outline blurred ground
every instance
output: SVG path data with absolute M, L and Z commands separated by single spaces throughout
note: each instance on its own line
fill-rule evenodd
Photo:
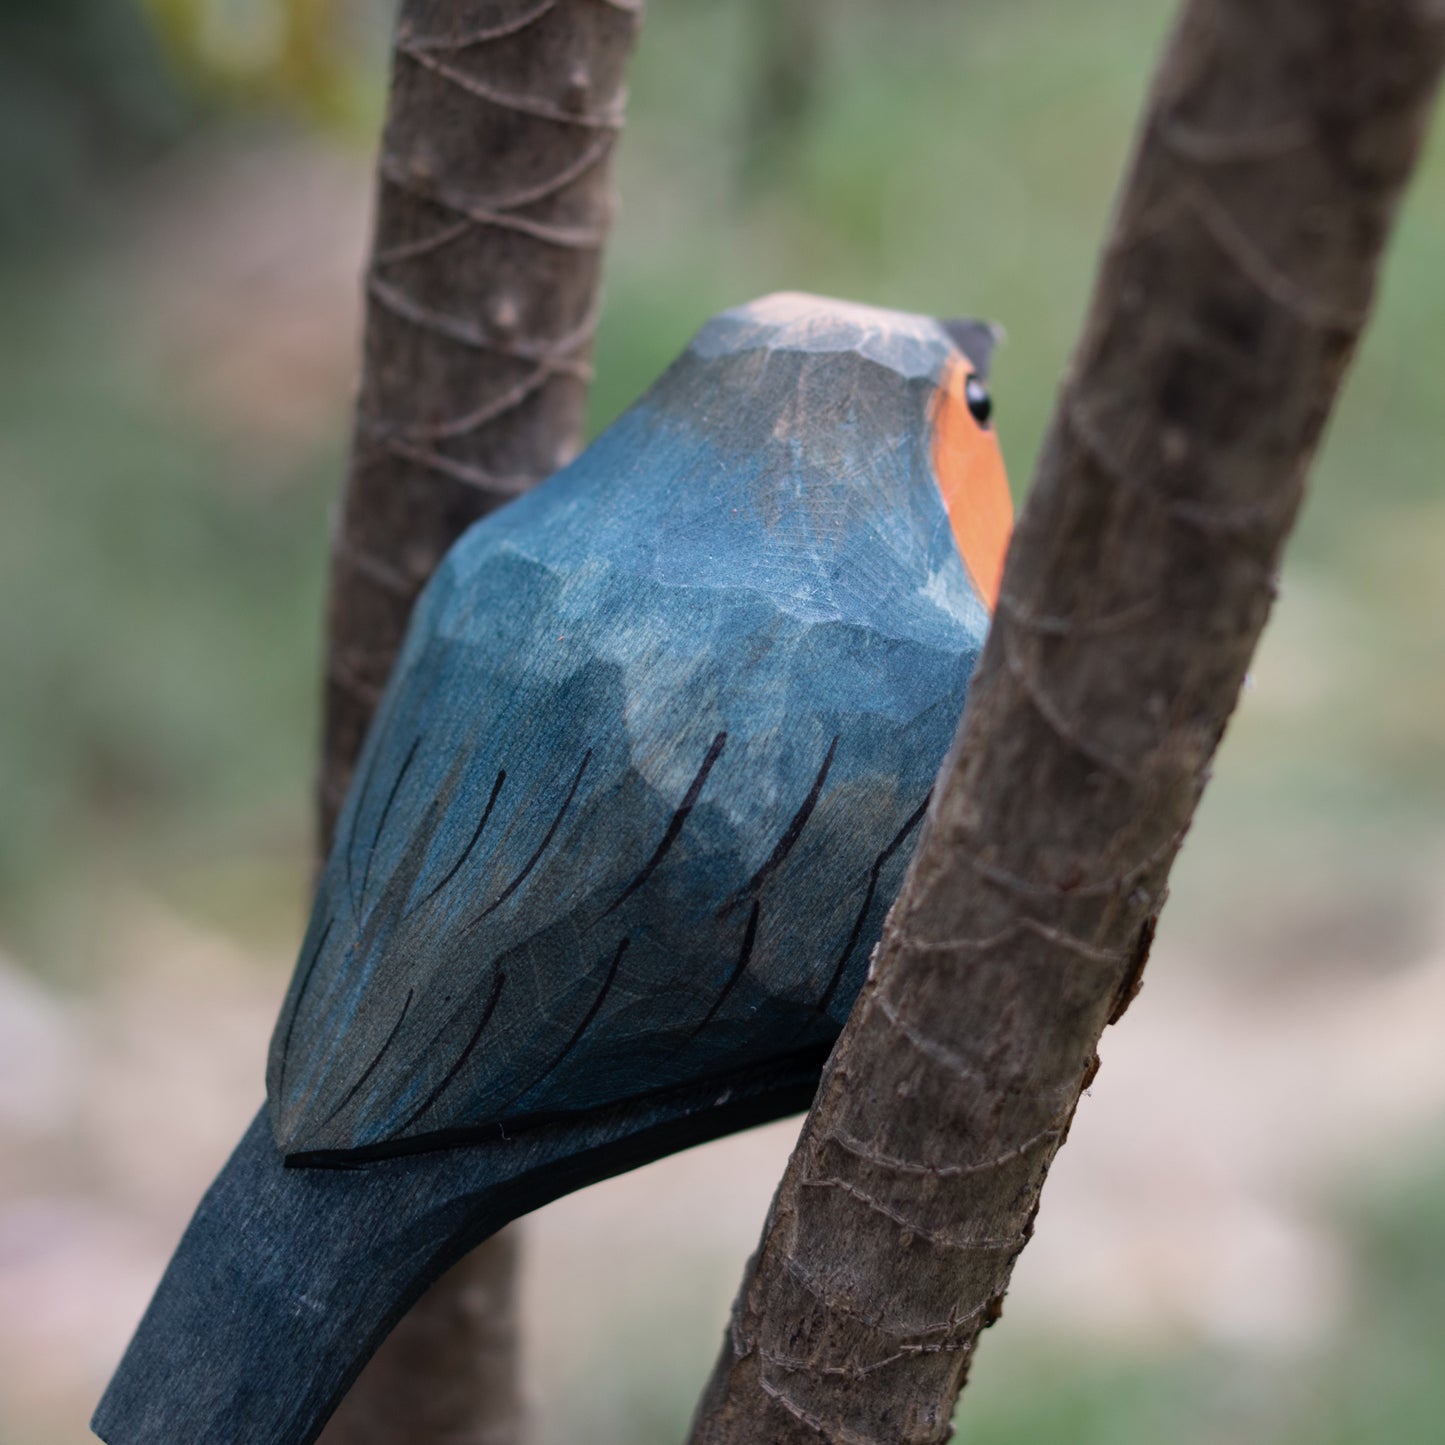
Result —
M 367 229 L 369 137 L 300 120 L 285 95 L 151 57 L 119 94 L 143 96 L 132 146 L 65 152 L 76 171 L 0 240 L 0 1075 L 0 1443 L 79 1445 L 86 1416 L 195 1200 L 259 1101 L 265 1043 L 303 917 L 327 512 L 339 477 L 356 349 L 357 277 Z M 1445 1303 L 1445 896 L 1437 882 L 1445 855 L 1445 502 L 1437 484 L 1445 435 L 1445 163 L 1437 143 L 1409 207 L 1374 327 L 1320 466 L 1266 644 L 1180 869 L 1144 994 L 1104 1045 L 1104 1067 L 1053 1175 L 1001 1327 L 986 1339 L 958 1420 L 969 1445 L 1437 1442 L 1445 1407 L 1437 1344 Z M 655 4 L 636 69 L 594 409 L 599 423 L 633 397 L 712 310 L 773 288 L 801 287 L 945 314 L 976 310 L 1009 328 L 995 389 L 1005 447 L 1022 490 L 1080 309 L 1166 7 L 1134 0 L 828 2 L 813 104 L 796 129 L 758 134 L 757 55 L 768 39 L 767 5 Z M 533 1222 L 526 1302 L 539 1445 L 660 1445 L 679 1438 L 795 1125 L 717 1144 L 558 1203 Z M 120 53 L 105 30 L 95 66 L 70 65 L 58 95 L 95 98 Z M 51 97 L 16 120 L 12 88 L 0 118 L 45 140 L 80 102 Z M 58 53 L 68 58 L 89 31 L 74 23 Z

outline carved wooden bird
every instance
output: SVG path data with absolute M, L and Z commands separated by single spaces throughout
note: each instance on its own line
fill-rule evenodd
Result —
M 431 1280 L 490 1232 L 559 1194 L 688 1145 L 805 1107 L 859 987 L 958 719 L 998 584 L 1012 511 L 984 384 L 991 329 L 781 294 L 714 318 L 654 388 L 569 467 L 471 529 L 453 548 L 423 595 L 361 758 L 271 1047 L 265 1107 L 197 1211 L 93 1423 L 111 1445 L 306 1445 L 377 1343 Z

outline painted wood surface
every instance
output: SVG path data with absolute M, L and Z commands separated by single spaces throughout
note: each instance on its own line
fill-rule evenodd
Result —
M 185 1440 L 306 1442 L 404 1305 L 469 1245 L 548 1198 L 676 1148 L 803 1107 L 860 984 L 956 723 L 988 622 L 987 590 L 1006 536 L 1007 493 L 981 390 L 988 332 L 808 297 L 779 295 L 715 318 L 650 393 L 568 468 L 464 535 L 423 595 L 358 768 L 269 1056 L 268 1107 L 201 1208 L 95 1421 L 111 1445 Z
M 760 1072 L 724 1089 L 684 1090 L 663 1100 L 595 1113 L 582 1122 L 548 1125 L 502 1140 L 344 1169 L 288 1169 L 275 1147 L 262 1109 L 196 1212 L 91 1425 L 108 1445 L 311 1445 L 367 1359 L 427 1286 L 469 1250 L 513 1219 L 563 1194 L 704 1140 L 808 1107 L 822 1061 L 802 1061 L 790 1070 Z

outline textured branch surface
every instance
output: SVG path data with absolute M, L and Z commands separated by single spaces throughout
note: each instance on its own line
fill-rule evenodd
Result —
M 980 1331 L 997 1318 L 1014 1261 L 1030 1234 L 1044 1176 L 1097 1064 L 1096 1043 L 1136 991 L 1169 874 L 1271 603 L 1282 548 L 1301 498 L 1305 473 L 1371 302 L 1380 255 L 1422 137 L 1445 53 L 1445 8 L 1433 0 L 1190 0 L 1162 63 L 1091 307 L 1010 553 L 996 619 L 914 863 L 776 1198 L 693 1430 L 694 1445 L 890 1445 L 943 1440 Z
M 633 0 L 403 0 L 397 32 L 389 112 L 378 165 L 375 235 L 368 274 L 362 381 L 352 462 L 333 546 L 320 799 L 323 856 L 360 747 L 418 593 L 454 539 L 473 521 L 549 474 L 580 445 L 602 250 L 611 212 L 610 161 L 622 124 L 625 73 L 641 9 Z M 442 1441 L 510 1445 L 522 1430 L 514 1291 L 518 1239 L 509 1229 L 476 1251 L 431 1289 L 379 1350 L 326 1429 L 325 1445 L 421 1445 Z
M 322 792 L 323 832 L 328 838 L 371 714 L 385 683 L 415 597 L 451 543 L 471 522 L 548 475 L 580 445 L 603 242 L 610 222 L 610 159 L 622 125 L 624 78 L 639 15 L 631 0 L 404 0 L 398 28 L 390 110 L 379 161 L 376 231 L 368 276 L 363 368 L 353 459 L 333 551 Z
M 320 1437 L 320 1445 L 514 1445 L 525 1438 L 525 1408 L 520 1384 L 519 1325 L 515 1292 L 521 1230 L 512 1227 L 496 1235 L 453 1267 L 414 1305 L 367 1364 Z

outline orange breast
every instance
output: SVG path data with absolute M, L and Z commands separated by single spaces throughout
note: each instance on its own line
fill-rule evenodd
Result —
M 961 557 L 974 585 L 991 612 L 995 606 L 1014 515 L 1003 459 L 995 430 L 981 426 L 969 410 L 964 387 L 974 368 L 963 358 L 956 358 L 936 396 L 933 421 L 932 462 Z

